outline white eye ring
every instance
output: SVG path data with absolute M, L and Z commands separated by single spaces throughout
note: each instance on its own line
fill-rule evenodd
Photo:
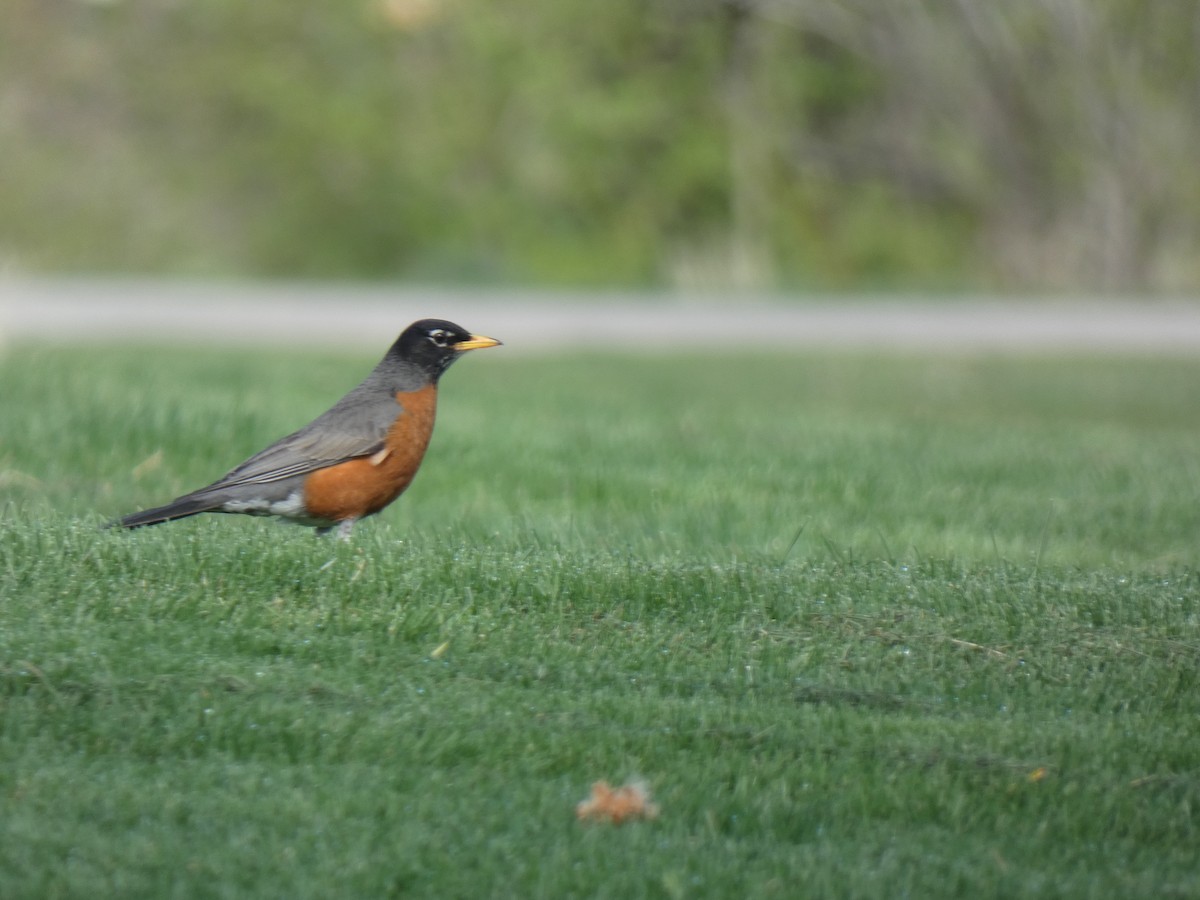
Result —
M 449 342 L 447 339 L 449 335 L 445 330 L 439 329 L 435 329 L 430 331 L 428 336 L 435 345 L 442 348 L 448 346 Z

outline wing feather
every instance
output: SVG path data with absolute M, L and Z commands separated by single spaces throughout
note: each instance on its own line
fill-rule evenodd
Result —
M 316 470 L 355 458 L 372 456 L 384 448 L 386 435 L 396 420 L 397 413 L 405 414 L 390 397 L 385 403 L 376 400 L 359 405 L 339 406 L 327 412 L 302 429 L 283 438 L 246 460 L 203 491 L 218 490 L 248 485 L 267 484 L 306 475 Z

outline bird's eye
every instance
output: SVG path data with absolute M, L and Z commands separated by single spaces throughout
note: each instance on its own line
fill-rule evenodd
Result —
M 450 336 L 448 332 L 441 329 L 432 329 L 428 335 L 431 341 L 438 347 L 443 348 L 448 346 Z

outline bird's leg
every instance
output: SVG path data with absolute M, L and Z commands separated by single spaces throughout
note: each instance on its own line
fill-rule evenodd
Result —
M 353 527 L 357 519 L 353 518 L 348 518 L 340 521 L 337 527 L 337 540 L 349 542 Z

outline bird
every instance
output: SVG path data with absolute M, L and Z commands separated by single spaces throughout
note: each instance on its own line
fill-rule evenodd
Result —
M 368 376 L 327 411 L 307 425 L 264 448 L 213 483 L 179 497 L 165 505 L 126 515 L 109 525 L 129 530 L 172 521 L 202 513 L 227 513 L 268 516 L 315 528 L 319 535 L 336 529 L 338 538 L 347 541 L 356 522 L 381 511 L 406 491 L 423 460 L 434 426 L 439 378 L 467 351 L 501 346 L 495 338 L 473 334 L 450 321 L 424 318 L 406 327 Z

